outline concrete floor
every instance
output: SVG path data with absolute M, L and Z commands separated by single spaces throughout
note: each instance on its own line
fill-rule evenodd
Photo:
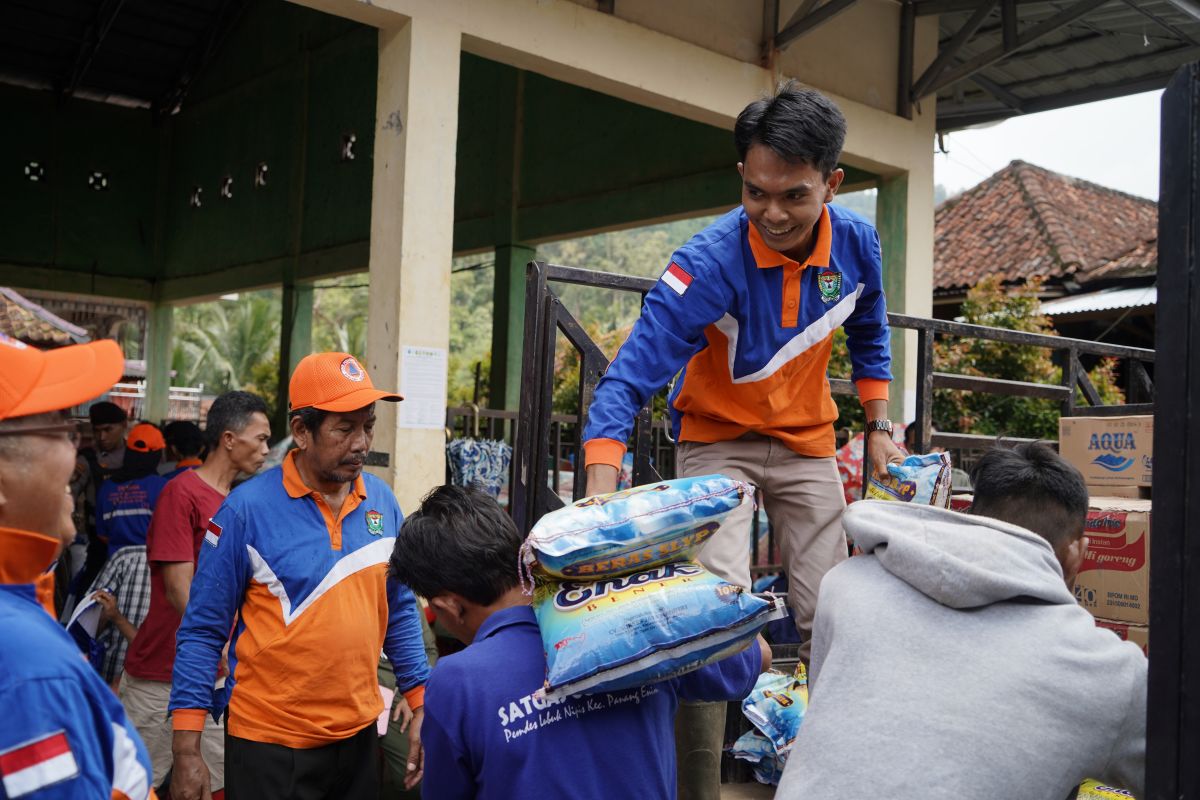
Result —
M 721 800 L 768 800 L 774 797 L 776 787 L 755 782 L 744 784 L 724 784 L 721 788 Z

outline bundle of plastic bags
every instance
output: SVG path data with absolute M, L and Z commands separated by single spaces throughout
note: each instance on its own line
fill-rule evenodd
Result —
M 753 487 L 723 476 L 713 475 L 663 482 L 585 499 L 543 517 L 530 533 L 522 552 L 522 571 L 531 592 L 547 658 L 546 697 L 552 699 L 580 693 L 593 693 L 639 686 L 680 675 L 745 648 L 766 623 L 784 614 L 781 600 L 759 598 L 718 578 L 690 560 L 733 510 L 753 500 Z
M 866 497 L 870 499 L 902 501 L 948 508 L 952 489 L 953 477 L 950 457 L 946 452 L 907 456 L 900 464 L 888 464 L 889 477 L 883 481 L 872 475 L 869 480 Z
M 731 753 L 734 757 L 752 763 L 756 780 L 765 784 L 778 785 L 784 766 L 808 707 L 808 684 L 804 664 L 798 664 L 795 674 L 789 676 L 775 671 L 765 673 L 760 676 L 753 690 L 742 703 L 743 713 L 755 727 L 741 736 L 733 745 Z

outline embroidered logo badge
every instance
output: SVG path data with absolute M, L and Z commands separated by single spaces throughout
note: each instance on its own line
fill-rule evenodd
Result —
M 383 534 L 383 518 L 381 513 L 375 510 L 370 510 L 365 515 L 368 533 L 378 536 Z
M 357 360 L 353 357 L 347 357 L 340 363 L 340 369 L 343 375 L 348 379 L 355 382 L 361 382 L 365 377 L 365 373 Z
M 826 303 L 830 303 L 840 299 L 842 278 L 841 273 L 836 271 L 826 271 L 818 274 L 817 279 L 818 286 L 822 300 Z

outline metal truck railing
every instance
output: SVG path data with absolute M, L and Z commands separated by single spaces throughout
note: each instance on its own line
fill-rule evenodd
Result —
M 1153 350 L 889 313 L 889 323 L 894 330 L 915 330 L 917 334 L 916 451 L 927 452 L 931 446 L 962 449 L 987 448 L 996 437 L 931 430 L 934 389 L 982 392 L 994 395 L 1050 399 L 1059 402 L 1064 416 L 1150 414 L 1154 409 Z M 563 452 L 562 428 L 552 411 L 552 393 L 555 373 L 557 338 L 560 332 L 579 357 L 578 407 L 585 420 L 595 389 L 610 362 L 550 286 L 551 282 L 580 285 L 605 290 L 635 292 L 643 296 L 656 284 L 654 280 L 531 261 L 527 268 L 524 353 L 510 490 L 510 510 L 519 529 L 526 533 L 537 519 L 535 509 L 546 509 L 542 493 L 552 491 L 546 472 L 561 460 Z M 1046 348 L 1062 366 L 1062 382 L 1058 385 L 938 372 L 934 360 L 934 344 L 937 336 L 983 339 L 1014 345 Z M 655 470 L 652 455 L 655 425 L 647 406 L 636 417 L 630 450 L 633 455 L 633 481 L 635 485 L 665 477 Z M 1118 358 L 1126 383 L 1126 404 L 1104 405 L 1081 360 L 1088 358 Z M 583 464 L 582 437 L 575 434 L 567 444 L 572 465 Z M 834 394 L 855 394 L 851 380 L 829 379 Z M 583 497 L 585 482 L 581 469 L 574 474 L 573 498 Z M 774 549 L 768 539 L 768 553 Z

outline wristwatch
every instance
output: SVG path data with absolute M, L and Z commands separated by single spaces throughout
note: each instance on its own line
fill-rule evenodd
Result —
M 876 420 L 868 421 L 866 425 L 866 434 L 867 436 L 876 431 L 886 431 L 890 438 L 893 433 L 893 423 L 887 419 L 878 419 Z

